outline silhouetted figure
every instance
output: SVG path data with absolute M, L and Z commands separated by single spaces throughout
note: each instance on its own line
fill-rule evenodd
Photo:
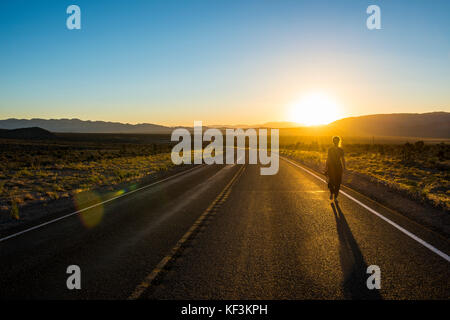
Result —
M 330 191 L 330 200 L 336 199 L 338 196 L 341 183 L 342 179 L 343 170 L 346 170 L 345 165 L 344 152 L 340 146 L 340 138 L 336 136 L 333 139 L 333 146 L 329 148 L 327 157 L 325 175 L 329 176 L 328 177 L 328 187 Z

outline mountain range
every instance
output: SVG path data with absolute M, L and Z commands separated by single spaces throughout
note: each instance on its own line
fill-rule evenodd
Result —
M 450 138 L 450 112 L 432 112 L 419 114 L 415 113 L 381 114 L 344 118 L 333 122 L 327 125 L 308 127 L 302 127 L 292 122 L 270 122 L 258 125 L 216 125 L 209 127 L 222 128 L 280 128 L 280 134 L 305 136 L 318 135 L 373 136 L 386 136 L 436 138 Z M 94 121 L 85 121 L 77 119 L 6 119 L 0 121 L 0 129 L 13 129 L 37 127 L 53 132 L 94 133 L 170 134 L 175 127 L 171 127 L 148 123 L 132 124 L 116 122 Z
M 35 119 L 12 119 L 0 120 L 0 129 L 14 129 L 32 127 L 39 127 L 52 132 L 92 133 L 145 133 L 160 134 L 169 133 L 174 129 L 169 127 L 153 124 L 146 123 L 140 124 L 126 124 L 118 122 L 92 121 L 86 121 L 78 119 Z

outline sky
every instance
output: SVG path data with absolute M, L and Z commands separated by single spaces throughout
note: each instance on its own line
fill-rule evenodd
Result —
M 95 1 L 77 0 L 41 1 L 1 0 L 0 8 L 0 118 L 73 118 L 131 123 L 154 123 L 166 125 L 192 125 L 194 120 L 200 120 L 207 124 L 257 124 L 275 121 L 298 121 L 312 113 L 316 118 L 329 112 L 335 118 L 382 113 L 417 113 L 450 110 L 450 1 L 350 0 L 329 1 L 271 0 L 197 0 Z M 77 4 L 81 10 L 81 30 L 69 30 L 66 26 L 67 6 Z M 369 30 L 366 26 L 367 6 L 377 4 L 381 10 L 381 30 Z M 303 103 L 306 97 L 318 94 L 328 102 L 313 106 Z

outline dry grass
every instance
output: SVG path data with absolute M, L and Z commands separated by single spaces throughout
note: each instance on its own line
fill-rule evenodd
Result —
M 2 140 L 0 144 L 1 151 L 0 156 L 0 208 L 3 213 L 8 212 L 14 219 L 19 219 L 19 212 L 21 207 L 32 202 L 44 202 L 57 199 L 71 197 L 80 192 L 106 186 L 113 186 L 120 183 L 134 181 L 159 171 L 167 170 L 173 165 L 170 156 L 170 146 L 109 144 L 63 143 L 26 142 Z
M 348 171 L 363 175 L 382 183 L 393 189 L 398 190 L 414 199 L 429 203 L 436 207 L 446 210 L 450 210 L 450 146 L 445 144 L 425 145 L 420 142 L 415 144 L 395 145 L 344 145 L 347 167 Z M 291 157 L 323 173 L 328 145 L 309 144 L 284 145 L 279 152 L 283 155 Z

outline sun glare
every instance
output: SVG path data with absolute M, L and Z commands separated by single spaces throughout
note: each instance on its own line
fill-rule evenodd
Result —
M 318 93 L 313 93 L 306 95 L 297 101 L 294 102 L 289 105 L 289 120 L 306 126 L 322 125 L 330 123 L 340 118 L 341 114 L 341 110 L 336 102 L 325 94 L 320 92 Z

